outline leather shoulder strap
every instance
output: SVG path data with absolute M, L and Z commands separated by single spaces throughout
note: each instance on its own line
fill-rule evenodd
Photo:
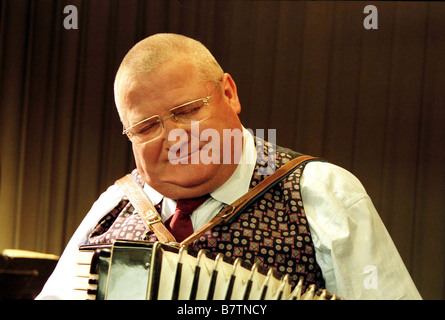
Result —
M 147 229 L 153 231 L 160 242 L 177 242 L 173 235 L 169 232 L 163 223 L 156 209 L 145 193 L 142 188 L 133 178 L 130 174 L 128 174 L 115 182 L 119 185 L 119 186 L 124 192 L 142 219 Z
M 275 185 L 288 176 L 297 168 L 308 161 L 317 160 L 321 160 L 323 159 L 304 155 L 292 160 L 283 165 L 272 174 L 230 205 L 227 206 L 223 209 L 208 223 L 199 230 L 184 240 L 180 245 L 188 245 L 194 241 L 207 231 L 219 224 L 228 222 L 235 218 L 241 211 L 243 209 Z

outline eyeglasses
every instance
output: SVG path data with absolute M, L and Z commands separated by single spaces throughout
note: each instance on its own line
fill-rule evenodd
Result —
M 164 121 L 169 118 L 172 118 L 175 123 L 182 128 L 191 127 L 192 122 L 200 122 L 206 120 L 210 115 L 210 110 L 206 107 L 216 90 L 216 86 L 212 93 L 208 96 L 204 98 L 194 100 L 175 107 L 169 110 L 170 114 L 163 117 L 156 115 L 145 119 L 123 130 L 122 134 L 126 134 L 132 143 L 140 144 L 149 142 L 159 137 L 163 131 L 164 127 Z

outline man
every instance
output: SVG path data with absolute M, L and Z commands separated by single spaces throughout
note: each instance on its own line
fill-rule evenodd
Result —
M 223 71 L 210 53 L 201 43 L 180 35 L 158 34 L 147 38 L 135 45 L 125 57 L 117 73 L 115 83 L 115 101 L 124 129 L 132 144 L 137 169 L 132 174 L 160 214 L 163 221 L 171 231 L 176 208 L 183 199 L 203 198 L 190 217 L 194 232 L 207 223 L 219 212 L 267 177 L 264 173 L 264 168 L 275 170 L 297 156 L 295 152 L 275 146 L 254 136 L 242 126 L 238 116 L 241 110 L 235 83 L 231 76 Z M 304 285 L 315 284 L 347 299 L 421 299 L 391 239 L 363 187 L 352 174 L 330 163 L 319 161 L 312 161 L 303 165 L 253 203 L 229 223 L 217 226 L 199 236 L 191 245 L 258 263 L 290 275 L 294 281 L 304 279 Z M 113 185 L 96 201 L 67 246 L 56 269 L 38 298 L 43 299 L 59 298 L 70 299 L 69 285 L 64 284 L 72 277 L 75 255 L 80 244 L 111 243 L 117 239 L 155 240 L 155 235 L 147 230 L 141 218 L 118 185 Z M 241 144 L 236 143 L 236 132 L 241 133 Z M 188 235 L 176 234 L 179 243 Z

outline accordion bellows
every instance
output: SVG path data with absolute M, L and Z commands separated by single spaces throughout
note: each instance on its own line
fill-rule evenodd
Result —
M 335 294 L 331 294 L 312 285 L 303 293 L 302 280 L 293 287 L 289 277 L 278 272 L 273 269 L 267 269 L 256 264 L 251 264 L 239 258 L 233 260 L 222 254 L 215 255 L 205 250 L 196 250 L 185 247 L 180 248 L 164 243 L 157 242 L 153 243 L 129 241 L 116 241 L 112 246 L 82 246 L 79 250 L 79 254 L 73 290 L 73 299 L 90 300 L 293 300 L 335 300 L 339 299 Z

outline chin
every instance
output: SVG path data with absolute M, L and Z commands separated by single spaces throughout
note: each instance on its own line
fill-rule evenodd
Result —
M 172 199 L 189 198 L 197 197 L 213 191 L 223 184 L 230 176 L 233 172 L 236 166 L 217 164 L 169 164 L 161 167 L 154 168 L 149 172 L 145 172 L 144 177 L 148 184 L 160 193 L 167 197 Z
M 217 166 L 212 164 L 207 165 L 201 164 L 180 164 L 176 165 L 170 165 L 165 175 L 167 182 L 173 183 L 181 187 L 186 188 L 190 188 L 198 186 L 207 182 L 213 178 L 217 173 Z

